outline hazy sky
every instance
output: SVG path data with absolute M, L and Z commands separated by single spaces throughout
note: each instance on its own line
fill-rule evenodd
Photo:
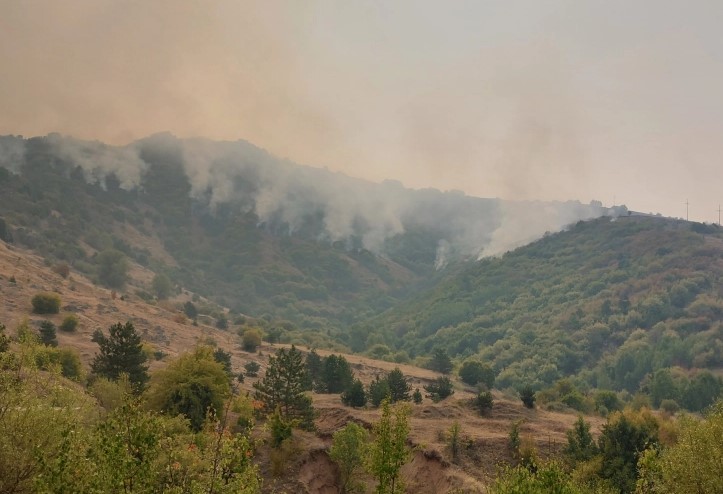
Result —
M 631 0 L 379 1 L 242 1 L 0 0 L 0 134 L 38 135 L 54 132 L 120 144 L 160 131 L 219 139 L 246 139 L 282 157 L 378 181 L 393 177 L 408 186 L 459 189 L 473 195 L 519 199 L 599 199 L 606 205 L 624 203 L 634 209 L 685 217 L 685 200 L 690 199 L 690 219 L 716 222 L 723 194 L 723 1 Z

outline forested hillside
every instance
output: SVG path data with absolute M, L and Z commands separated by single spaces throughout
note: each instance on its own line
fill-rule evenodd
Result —
M 536 204 L 532 216 L 520 213 L 531 205 L 470 197 L 458 192 L 406 189 L 394 182 L 376 184 L 275 158 L 246 142 L 214 142 L 201 139 L 182 140 L 161 133 L 120 148 L 56 135 L 26 139 L 12 136 L 0 137 L 0 211 L 5 237 L 46 257 L 51 264 L 62 262 L 114 289 L 125 288 L 123 265 L 130 260 L 168 277 L 175 286 L 210 298 L 236 313 L 279 321 L 305 338 L 306 343 L 320 345 L 347 342 L 347 327 L 386 310 L 415 291 L 433 284 L 446 263 L 501 251 L 563 227 L 571 221 L 622 212 L 576 202 Z M 125 287 L 130 294 L 152 299 L 152 287 Z
M 529 385 L 538 390 L 550 386 L 563 377 L 574 376 L 574 382 L 580 389 L 596 388 L 652 393 L 655 406 L 663 399 L 682 400 L 688 408 L 698 409 L 717 394 L 716 380 L 702 368 L 718 373 L 723 366 L 723 233 L 719 227 L 651 217 L 631 216 L 578 223 L 565 232 L 549 236 L 502 256 L 456 266 L 456 273 L 429 292 L 391 310 L 360 330 L 372 332 L 367 340 L 386 344 L 390 352 L 403 351 L 411 356 L 428 354 L 436 347 L 461 360 L 470 356 L 491 364 L 497 373 L 496 386 L 502 388 Z

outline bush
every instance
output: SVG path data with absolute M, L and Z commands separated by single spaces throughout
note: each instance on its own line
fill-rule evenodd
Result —
M 73 314 L 67 314 L 64 318 L 59 327 L 60 330 L 64 332 L 73 332 L 76 330 L 79 323 L 79 320 L 77 316 Z
M 262 338 L 261 331 L 255 328 L 251 328 L 244 331 L 242 337 L 242 347 L 244 351 L 251 352 L 255 352 L 262 342 Z
M 491 392 L 487 391 L 481 391 L 473 401 L 473 407 L 477 409 L 481 415 L 485 415 L 492 410 L 493 406 L 493 398 Z
M 70 268 L 68 264 L 66 262 L 62 262 L 53 266 L 52 270 L 63 278 L 65 279 L 69 276 L 70 272 Z
M 40 314 L 55 314 L 59 313 L 61 303 L 61 299 L 57 294 L 45 292 L 36 294 L 32 299 L 31 302 L 33 309 L 33 313 Z
M 356 378 L 352 383 L 341 395 L 341 400 L 344 405 L 354 407 L 364 407 L 367 401 L 367 397 L 362 382 Z
M 253 361 L 248 361 L 244 366 L 244 368 L 248 377 L 257 377 L 260 366 L 257 362 Z
M 467 360 L 462 365 L 459 371 L 459 375 L 462 381 L 467 384 L 473 386 L 481 382 L 487 389 L 491 389 L 494 383 L 495 377 L 494 370 L 488 365 L 475 360 Z

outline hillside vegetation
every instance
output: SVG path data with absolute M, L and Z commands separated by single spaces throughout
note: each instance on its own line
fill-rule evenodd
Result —
M 593 387 L 634 393 L 640 390 L 657 394 L 653 400 L 682 399 L 690 409 L 699 409 L 700 390 L 716 380 L 698 370 L 706 368 L 718 374 L 723 364 L 723 235 L 719 227 L 679 221 L 631 216 L 614 219 L 605 218 L 576 224 L 567 231 L 552 235 L 499 257 L 456 266 L 456 272 L 429 292 L 389 311 L 364 328 L 372 333 L 368 341 L 381 341 L 396 351 L 402 350 L 411 355 L 425 355 L 438 346 L 459 359 L 477 358 L 492 365 L 497 373 L 496 386 L 503 388 L 529 385 L 538 390 L 568 376 L 574 376 L 574 383 L 583 389 Z M 687 393 L 689 377 L 694 388 Z

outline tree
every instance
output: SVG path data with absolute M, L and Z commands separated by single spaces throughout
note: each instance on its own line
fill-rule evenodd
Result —
M 224 370 L 228 376 L 232 376 L 232 371 L 231 354 L 227 352 L 220 348 L 217 348 L 213 353 L 213 357 L 215 361 L 221 364 Z
M 587 461 L 597 454 L 597 448 L 590 432 L 590 424 L 585 421 L 582 415 L 579 415 L 572 429 L 566 431 L 567 441 L 567 445 L 564 452 L 569 459 L 574 463 L 583 461 Z
M 354 379 L 353 373 L 346 359 L 342 356 L 333 354 L 323 359 L 321 381 L 317 383 L 317 392 L 334 394 L 339 393 L 350 387 Z
M 375 494 L 396 494 L 405 492 L 403 480 L 399 475 L 401 468 L 408 460 L 410 456 L 410 451 L 406 443 L 409 432 L 409 418 L 410 410 L 408 404 L 399 404 L 392 409 L 390 401 L 386 398 L 382 403 L 382 415 L 379 421 L 373 424 L 374 440 L 370 447 L 368 459 L 368 470 L 376 479 L 378 483 L 375 490 Z
M 451 381 L 448 377 L 444 376 L 436 379 L 435 381 L 428 385 L 424 386 L 424 388 L 429 394 L 428 396 L 436 403 L 454 394 L 453 386 Z
M 390 392 L 388 379 L 385 377 L 381 378 L 377 375 L 374 380 L 370 382 L 367 395 L 369 400 L 374 407 L 379 407 L 383 400 L 390 397 Z
M 58 344 L 56 332 L 56 327 L 51 321 L 45 320 L 40 323 L 40 339 L 42 343 L 49 346 L 56 347 Z
M 423 400 L 423 397 L 419 389 L 420 388 L 416 388 L 412 395 L 412 399 L 415 404 L 421 404 Z
M 432 357 L 428 365 L 428 368 L 437 372 L 444 374 L 449 374 L 453 368 L 451 360 L 445 349 L 440 348 L 436 348 L 433 353 Z
M 367 397 L 362 382 L 358 379 L 354 379 L 352 383 L 341 395 L 341 400 L 344 405 L 358 408 L 366 406 Z
M 536 399 L 535 393 L 531 386 L 527 385 L 520 390 L 520 398 L 526 408 L 530 409 L 534 408 L 534 406 Z
M 208 413 L 217 415 L 221 412 L 224 400 L 230 392 L 229 377 L 222 363 L 215 360 L 215 355 L 210 347 L 202 346 L 189 353 L 185 353 L 173 360 L 163 369 L 156 371 L 152 377 L 150 387 L 147 394 L 150 406 L 159 411 L 172 415 L 182 414 L 189 420 L 192 430 L 197 432 L 201 430 Z
M 253 384 L 256 390 L 255 395 L 256 399 L 262 402 L 266 413 L 271 413 L 278 407 L 284 420 L 296 420 L 303 429 L 313 429 L 313 409 L 311 403 L 311 398 L 304 393 L 304 382 L 306 378 L 306 370 L 301 352 L 293 346 L 289 349 L 279 349 L 274 356 L 270 357 L 266 373 L 262 380 Z
M 692 493 L 723 493 L 723 479 L 721 475 L 721 465 L 723 465 L 723 400 L 719 400 L 702 420 L 684 419 L 678 441 L 675 445 L 664 450 L 658 455 L 655 450 L 649 450 L 653 457 L 653 488 L 646 491 L 663 494 Z M 645 458 L 641 458 L 638 464 L 639 469 L 645 473 Z
M 623 412 L 616 412 L 610 415 L 607 422 L 603 427 L 601 435 L 598 441 L 598 445 L 602 458 L 600 476 L 608 481 L 621 492 L 634 492 L 638 472 L 637 466 L 640 456 L 646 449 L 657 445 L 658 439 L 658 424 L 656 420 L 648 410 L 637 412 L 627 410 Z
M 37 314 L 56 314 L 60 311 L 61 299 L 57 294 L 45 292 L 43 293 L 39 293 L 34 296 L 31 301 L 33 312 Z
M 471 386 L 481 383 L 488 389 L 492 389 L 496 377 L 493 369 L 488 365 L 475 360 L 467 360 L 462 365 L 459 371 L 459 376 L 463 382 Z
M 98 278 L 101 283 L 111 288 L 121 288 L 125 285 L 127 278 L 127 274 L 129 267 L 126 257 L 122 252 L 114 249 L 106 249 L 98 254 L 96 261 L 98 266 Z
M 183 306 L 183 310 L 187 317 L 195 321 L 198 315 L 198 311 L 196 307 L 191 301 L 186 301 Z
M 397 366 L 391 371 L 389 372 L 386 379 L 389 387 L 389 395 L 392 403 L 395 403 L 399 401 L 409 401 L 410 399 L 411 384 L 407 380 L 401 370 Z
M 169 278 L 164 273 L 160 273 L 155 275 L 152 281 L 152 287 L 156 295 L 159 300 L 164 300 L 168 298 L 171 294 L 173 287 L 173 285 Z
M 363 467 L 365 457 L 366 457 L 368 433 L 364 428 L 353 422 L 351 422 L 344 427 L 333 434 L 332 443 L 329 453 L 330 458 L 337 463 L 339 468 L 342 494 L 364 491 L 364 484 L 357 479 L 359 474 Z
M 322 375 L 323 363 L 322 359 L 316 351 L 313 348 L 307 355 L 305 361 L 308 379 L 307 380 L 306 386 L 308 390 L 314 389 L 322 379 Z
M 129 320 L 126 324 L 118 323 L 109 327 L 109 334 L 107 338 L 99 329 L 93 334 L 92 341 L 98 344 L 101 352 L 95 356 L 91 366 L 93 373 L 117 381 L 121 374 L 125 373 L 136 390 L 141 390 L 148 380 L 147 366 L 146 362 L 147 358 L 143 350 L 141 340 L 132 323 Z

